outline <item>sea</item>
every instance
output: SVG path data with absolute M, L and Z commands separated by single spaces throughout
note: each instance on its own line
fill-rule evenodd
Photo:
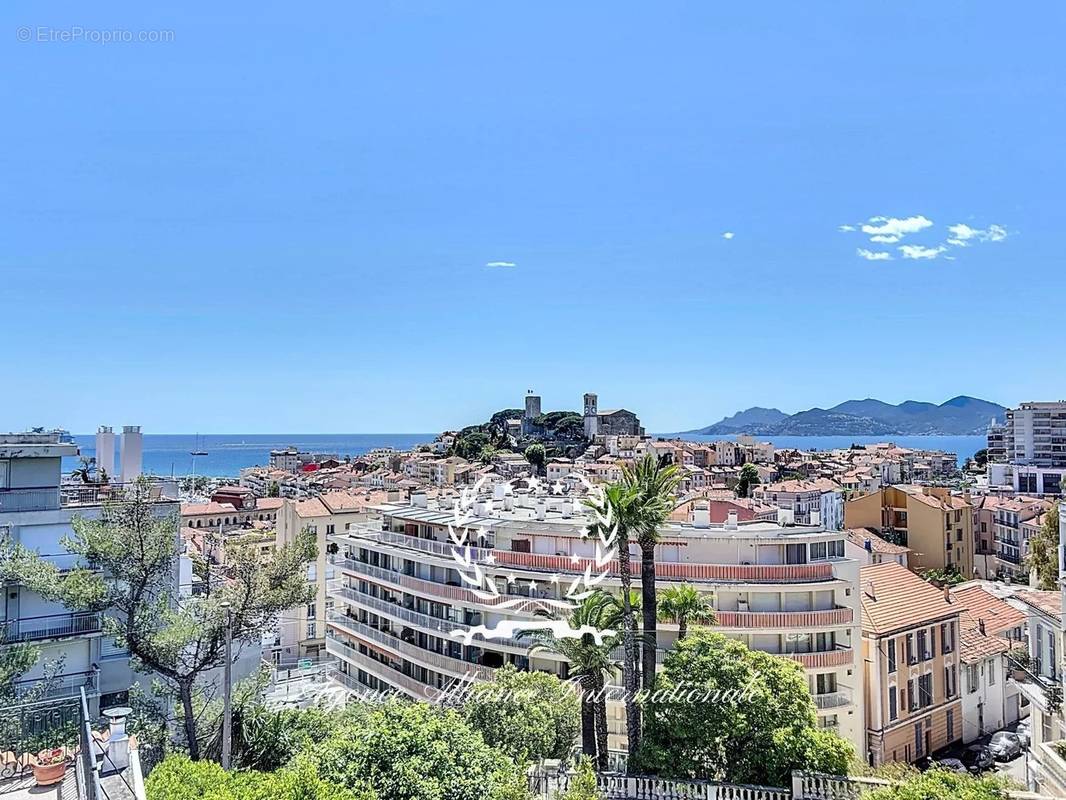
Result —
M 223 435 L 171 434 L 145 434 L 143 438 L 142 466 L 144 473 L 160 476 L 199 475 L 213 477 L 237 477 L 242 468 L 268 464 L 270 450 L 294 446 L 303 451 L 319 453 L 356 456 L 381 447 L 391 447 L 400 450 L 408 450 L 420 444 L 433 442 L 437 434 L 431 433 L 364 434 L 231 434 Z M 95 457 L 95 434 L 73 436 L 82 456 Z M 77 458 L 64 459 L 64 470 L 74 469 L 78 462 Z M 206 456 L 192 456 L 192 451 L 206 451 Z M 116 451 L 121 434 L 116 433 Z M 115 464 L 119 464 L 116 452 Z
M 203 475 L 213 477 L 236 477 L 243 467 L 268 464 L 270 450 L 293 446 L 309 452 L 356 456 L 382 446 L 404 451 L 434 440 L 435 433 L 357 434 L 232 434 L 220 435 L 172 434 L 146 434 L 143 439 L 143 469 L 145 473 L 161 476 Z M 983 436 L 887 436 L 872 437 L 850 436 L 772 436 L 755 438 L 770 442 L 780 449 L 824 450 L 848 447 L 852 445 L 890 441 L 904 448 L 933 449 L 957 453 L 960 463 L 987 445 Z M 75 435 L 82 456 L 95 457 L 95 435 Z M 691 441 L 714 441 L 730 437 L 689 434 L 654 434 L 666 437 L 678 436 Z M 64 470 L 71 470 L 77 466 L 77 458 L 65 459 Z M 192 456 L 192 451 L 206 451 L 206 456 Z

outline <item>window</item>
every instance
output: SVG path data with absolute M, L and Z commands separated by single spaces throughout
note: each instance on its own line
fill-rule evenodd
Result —
M 896 655 L 897 645 L 895 639 L 889 639 L 887 646 L 888 668 L 888 673 L 895 673 L 897 669 L 897 660 Z
M 912 665 L 917 663 L 914 653 L 914 634 L 907 634 L 905 638 L 907 664 Z
M 942 651 L 944 655 L 954 651 L 954 623 L 949 622 L 941 625 L 941 629 Z
M 306 638 L 316 638 L 316 622 L 308 622 L 306 629 Z
M 326 535 L 330 535 L 334 534 L 335 530 L 335 525 L 333 524 L 327 524 L 326 529 Z
M 823 673 L 816 676 L 816 694 L 821 695 L 835 693 L 837 690 L 837 677 L 835 673 Z
M 978 691 L 979 685 L 979 681 L 978 666 L 975 664 L 970 664 L 965 667 L 966 675 L 967 693 L 972 694 Z
M 924 629 L 918 631 L 917 636 L 918 654 L 920 659 L 924 661 L 930 658 L 928 642 L 928 631 Z
M 920 723 L 914 726 L 914 732 L 915 756 L 921 758 L 924 754 L 924 738 L 921 724 Z
M 915 688 L 915 681 L 911 678 L 907 683 L 907 690 L 908 708 L 910 711 L 914 711 L 918 709 L 918 697 Z
M 813 561 L 826 559 L 827 550 L 825 542 L 815 542 L 810 545 L 810 560 Z
M 888 691 L 889 711 L 889 720 L 896 720 L 898 715 L 897 702 L 897 690 L 895 686 L 890 686 Z
M 924 708 L 932 704 L 933 700 L 933 678 L 932 673 L 928 673 L 918 678 L 918 708 Z
M 308 619 L 314 619 L 316 615 L 316 603 L 309 603 L 307 606 L 307 613 L 306 615 Z
M 945 667 L 944 671 L 945 675 L 945 696 L 948 698 L 954 697 L 958 692 L 957 681 L 957 674 L 955 664 L 949 667 Z M 930 687 L 931 690 L 931 682 Z
M 827 542 L 827 554 L 829 558 L 844 558 L 844 539 Z
M 949 741 L 954 740 L 954 709 L 948 709 L 946 713 L 946 721 L 947 737 Z
M 989 685 L 995 685 L 996 681 L 996 660 L 991 658 L 988 662 L 988 668 L 987 672 Z

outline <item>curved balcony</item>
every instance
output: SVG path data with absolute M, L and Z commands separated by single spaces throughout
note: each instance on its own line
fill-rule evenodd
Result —
M 418 661 L 425 666 L 460 677 L 469 677 L 485 680 L 492 680 L 495 669 L 422 648 L 413 643 L 405 641 L 398 636 L 383 631 L 336 612 L 331 612 L 328 617 L 329 623 L 366 640 L 379 644 L 401 656 Z
M 748 611 L 716 611 L 717 627 L 739 629 L 813 629 L 849 625 L 853 620 L 853 610 L 848 607 L 821 611 L 776 611 L 770 612 Z
M 819 652 L 784 654 L 779 654 L 796 661 L 807 669 L 816 669 L 848 666 L 853 663 L 854 651 L 847 648 L 839 648 L 834 650 Z
M 402 589 L 419 593 L 429 599 L 440 600 L 450 600 L 462 603 L 492 608 L 501 604 L 517 600 L 524 601 L 520 606 L 506 609 L 508 614 L 522 616 L 532 616 L 539 610 L 546 610 L 544 605 L 537 600 L 554 598 L 546 592 L 534 591 L 529 594 L 501 594 L 493 598 L 485 599 L 462 587 L 422 579 L 378 567 L 352 559 L 335 559 L 335 565 L 348 572 L 385 582 Z
M 816 694 L 813 698 L 817 709 L 821 710 L 839 708 L 853 704 L 852 695 L 850 691 L 838 691 L 836 692 L 821 694 Z
M 353 587 L 336 586 L 329 589 L 330 594 L 356 604 L 369 611 L 386 616 L 436 635 L 446 635 L 453 630 L 469 631 L 472 626 L 418 612 L 359 591 Z M 524 654 L 530 643 L 511 637 L 484 640 L 489 645 L 513 648 Z
M 399 689 L 418 700 L 427 700 L 435 694 L 436 687 L 425 684 L 401 672 L 362 654 L 356 649 L 333 637 L 326 637 L 326 652 L 345 660 L 350 664 Z M 349 678 L 351 682 L 343 682 L 355 691 L 367 691 L 369 687 L 365 687 L 353 678 Z
M 715 564 L 656 562 L 656 574 L 660 579 L 718 583 L 782 584 L 833 581 L 833 563 L 828 561 L 806 564 L 785 565 Z M 497 565 L 554 573 L 581 574 L 588 565 L 597 573 L 603 569 L 592 558 L 580 558 L 575 562 L 570 555 L 546 555 L 476 547 L 469 547 L 471 557 L 481 562 L 491 554 Z M 450 561 L 453 549 L 451 544 L 396 532 L 359 528 L 349 532 L 370 542 L 379 542 L 434 555 Z M 619 575 L 620 569 L 617 560 L 612 560 L 606 565 L 612 575 Z M 631 563 L 634 574 L 639 575 L 639 559 Z

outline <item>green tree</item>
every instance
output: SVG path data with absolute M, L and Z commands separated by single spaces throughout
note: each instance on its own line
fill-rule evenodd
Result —
M 456 711 L 426 704 L 391 701 L 382 705 L 366 709 L 352 723 L 342 727 L 333 736 L 311 749 L 320 776 L 327 781 L 362 790 L 369 786 L 381 800 L 517 800 L 522 796 L 522 770 L 502 752 L 486 744 L 482 736 L 468 725 Z
M 1029 541 L 1029 553 L 1027 557 L 1027 565 L 1030 571 L 1036 571 L 1038 588 L 1044 590 L 1055 590 L 1058 586 L 1058 571 L 1057 556 L 1059 541 L 1059 501 L 1056 501 L 1049 510 L 1044 513 L 1042 526 L 1037 534 Z
M 743 643 L 709 631 L 697 630 L 690 634 L 668 654 L 656 688 L 646 700 L 645 734 L 637 760 L 643 768 L 664 777 L 720 780 L 725 782 L 785 786 L 791 770 L 815 767 L 841 773 L 855 754 L 848 743 L 834 734 L 816 730 L 816 712 L 802 667 L 794 661 L 747 648 Z
M 280 484 L 276 481 L 272 481 L 268 489 L 268 497 L 275 498 L 280 497 Z
M 879 788 L 864 795 L 865 800 L 1002 800 L 1008 796 L 1007 792 L 1008 786 L 1006 780 L 1000 776 L 988 776 L 976 777 L 940 769 L 934 769 L 915 775 L 894 785 Z
M 757 466 L 751 463 L 747 463 L 742 466 L 736 488 L 737 497 L 744 498 L 748 497 L 753 486 L 757 485 L 761 482 Z
M 616 670 L 612 652 L 617 646 L 620 636 L 605 636 L 599 645 L 591 633 L 585 633 L 580 638 L 570 637 L 557 638 L 549 632 L 539 631 L 533 634 L 531 653 L 547 651 L 561 655 L 568 661 L 570 678 L 576 681 L 581 691 L 581 703 L 580 708 L 582 753 L 595 758 L 601 771 L 608 769 L 608 740 L 605 689 L 606 682 Z M 570 628 L 580 629 L 586 626 L 599 631 L 614 630 L 621 622 L 621 604 L 604 592 L 597 591 L 582 600 L 569 616 Z
M 687 636 L 689 622 L 708 624 L 715 624 L 715 615 L 712 603 L 694 587 L 688 584 L 667 587 L 660 593 L 658 612 L 659 618 L 664 621 L 672 621 L 678 625 L 678 641 L 683 640 Z
M 78 467 L 73 470 L 72 477 L 79 480 L 84 484 L 95 483 L 96 461 L 95 457 L 80 456 Z
M 636 497 L 631 507 L 633 511 L 633 525 L 641 551 L 641 589 L 642 595 L 641 670 L 644 690 L 653 689 L 656 679 L 657 639 L 657 607 L 655 549 L 660 539 L 659 530 L 676 506 L 676 490 L 682 478 L 677 466 L 662 464 L 654 455 L 646 454 L 631 468 L 624 469 L 623 479 Z
M 156 673 L 179 697 L 188 752 L 194 760 L 200 755 L 194 699 L 202 674 L 223 665 L 227 618 L 231 620 L 232 636 L 238 650 L 241 642 L 257 642 L 263 631 L 280 612 L 310 602 L 314 591 L 305 580 L 306 564 L 317 556 L 314 536 L 306 532 L 274 551 L 266 562 L 255 548 L 240 546 L 227 549 L 226 581 L 208 596 L 177 599 L 175 581 L 178 529 L 178 516 L 157 517 L 151 498 L 151 483 L 139 478 L 121 502 L 105 504 L 99 519 L 73 518 L 74 537 L 64 540 L 65 547 L 98 570 L 79 569 L 62 574 L 48 562 L 39 566 L 48 578 L 37 582 L 43 593 L 76 608 L 91 607 L 112 612 L 105 618 L 105 630 L 132 654 L 138 667 Z
M 539 443 L 533 443 L 527 447 L 524 453 L 525 457 L 536 470 L 536 474 L 540 474 L 543 470 L 546 459 L 546 451 L 544 445 Z
M 566 790 L 563 794 L 561 800 L 604 800 L 604 793 L 598 788 L 597 776 L 594 770 L 592 760 L 586 756 L 582 756 L 579 760 L 574 771 L 571 776 Z
M 920 574 L 922 578 L 940 588 L 947 586 L 953 586 L 965 581 L 965 578 L 954 564 L 942 568 L 938 568 L 924 571 Z
M 512 664 L 496 671 L 492 681 L 475 685 L 469 694 L 464 707 L 465 719 L 474 730 L 479 732 L 488 744 L 498 748 L 520 762 L 548 759 L 566 759 L 572 751 L 580 726 L 580 702 L 572 687 L 552 675 L 542 672 L 519 671 Z
M 988 462 L 988 452 L 987 448 L 983 448 L 976 451 L 973 456 L 974 463 L 980 468 L 984 468 Z

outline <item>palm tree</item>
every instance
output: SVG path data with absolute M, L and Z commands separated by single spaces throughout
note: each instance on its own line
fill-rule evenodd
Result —
M 624 470 L 623 481 L 635 494 L 633 525 L 641 551 L 641 578 L 643 625 L 641 644 L 643 687 L 648 692 L 654 687 L 656 671 L 657 631 L 655 549 L 659 541 L 659 530 L 675 507 L 676 490 L 682 478 L 676 465 L 664 465 L 653 455 L 647 454 L 632 467 Z
M 596 512 L 597 516 L 591 526 L 590 534 L 599 536 L 607 526 L 615 532 L 622 594 L 621 601 L 621 619 L 623 654 L 622 670 L 626 709 L 626 729 L 630 752 L 635 753 L 639 747 L 641 735 L 641 719 L 637 696 L 640 683 L 638 655 L 636 645 L 636 625 L 631 589 L 632 582 L 629 547 L 638 509 L 636 504 L 637 496 L 635 491 L 625 481 L 605 487 L 601 500 L 586 499 L 586 504 Z M 600 518 L 609 519 L 605 527 Z
M 597 644 L 592 634 L 585 633 L 580 639 L 571 637 L 558 638 L 546 630 L 532 633 L 534 642 L 529 651 L 531 655 L 537 652 L 552 652 L 562 656 L 568 661 L 570 677 L 576 678 L 582 691 L 581 708 L 582 752 L 595 759 L 600 770 L 608 769 L 608 743 L 605 688 L 606 680 L 616 669 L 611 653 L 617 646 L 618 636 L 604 637 L 601 645 Z M 619 604 L 612 597 L 598 590 L 583 600 L 571 613 L 568 622 L 573 629 L 587 625 L 598 630 L 612 630 L 620 623 Z
M 659 598 L 658 616 L 662 621 L 672 621 L 678 623 L 678 642 L 687 636 L 688 622 L 711 624 L 715 623 L 715 615 L 712 603 L 689 584 L 667 587 Z
M 72 472 L 72 477 L 79 478 L 83 484 L 86 484 L 94 482 L 93 474 L 95 470 L 96 460 L 94 457 L 81 456 L 79 460 L 79 466 Z

